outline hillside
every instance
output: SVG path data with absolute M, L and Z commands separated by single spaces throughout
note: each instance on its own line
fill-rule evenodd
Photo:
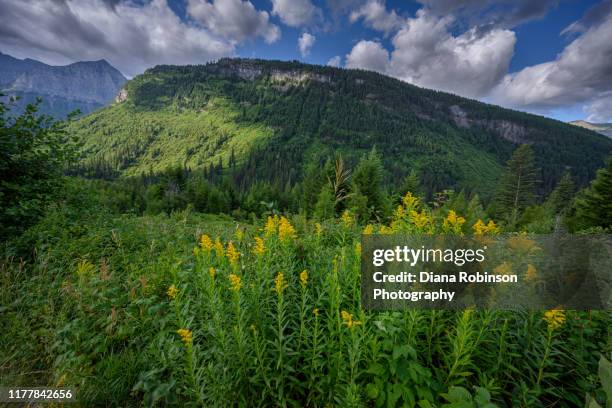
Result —
M 591 130 L 593 131 L 612 138 L 612 123 L 594 123 L 580 120 L 570 122 L 570 124 Z
M 89 113 L 111 102 L 126 79 L 120 72 L 104 60 L 95 61 L 79 62 L 63 66 L 51 66 L 35 60 L 29 59 L 20 60 L 9 55 L 0 53 L 0 92 L 8 96 L 18 96 L 22 99 L 17 103 L 18 108 L 35 101 L 37 97 L 42 97 L 41 111 L 56 117 L 62 117 L 76 109 L 80 109 L 84 113 Z
M 429 192 L 447 188 L 465 188 L 487 195 L 494 191 L 502 166 L 520 143 L 532 143 L 542 173 L 540 190 L 549 192 L 567 168 L 582 185 L 590 180 L 612 150 L 612 141 L 596 133 L 547 118 L 509 110 L 444 93 L 420 88 L 373 72 L 307 65 L 302 63 L 238 59 L 224 59 L 217 62 L 199 66 L 158 66 L 126 83 L 115 103 L 81 119 L 70 128 L 84 139 L 84 158 L 81 171 L 92 176 L 135 176 L 143 173 L 156 172 L 176 164 L 194 169 L 216 166 L 232 167 L 237 180 L 248 184 L 257 179 L 269 180 L 282 186 L 298 183 L 308 163 L 321 163 L 335 154 L 341 154 L 350 163 L 355 163 L 361 155 L 375 147 L 382 155 L 387 174 L 387 182 L 399 183 L 411 168 L 419 169 L 422 184 Z

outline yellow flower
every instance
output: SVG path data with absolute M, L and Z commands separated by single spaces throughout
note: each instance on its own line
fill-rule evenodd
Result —
M 230 241 L 227 246 L 227 256 L 231 265 L 236 265 L 238 262 L 240 255 L 240 254 L 235 247 L 231 241 Z
M 493 220 L 488 220 L 490 221 L 486 224 L 480 219 L 478 219 L 474 225 L 472 227 L 473 230 L 475 235 L 483 235 L 488 233 L 492 234 L 496 234 L 499 233 L 499 228 L 495 223 Z
M 443 222 L 443 230 L 446 232 L 453 232 L 459 234 L 461 233 L 461 227 L 465 222 L 465 218 L 458 216 L 454 210 L 450 210 L 447 216 Z
M 303 288 L 304 287 L 305 287 L 308 281 L 309 276 L 307 270 L 303 270 L 300 274 L 300 282 Z
M 172 300 L 174 300 L 178 294 L 179 292 L 178 288 L 173 284 L 168 288 L 167 293 L 168 297 Z
M 224 257 L 225 252 L 224 247 L 219 237 L 216 237 L 215 244 L 214 242 L 214 247 L 215 253 L 218 258 L 220 258 Z
M 241 290 L 242 285 L 241 278 L 237 275 L 233 273 L 231 273 L 228 278 L 229 278 L 230 284 L 230 290 L 237 292 Z
M 209 267 L 208 272 L 210 277 L 214 280 L 216 275 L 216 271 L 214 267 L 210 266 L 212 267 Z
M 256 235 L 255 240 L 255 245 L 253 251 L 256 255 L 262 256 L 266 251 L 265 244 L 262 238 Z
M 283 272 L 279 272 L 276 277 L 274 281 L 275 285 L 274 289 L 278 295 L 282 295 L 283 292 L 287 287 L 288 286 L 285 280 Z
M 405 196 L 404 196 L 402 200 L 403 204 L 406 208 L 406 209 L 410 210 L 414 208 L 418 205 L 418 201 L 419 201 L 418 197 L 413 196 L 411 192 L 407 192 Z
M 430 221 L 429 217 L 425 211 L 426 210 L 422 210 L 420 213 L 414 210 L 410 211 L 410 216 L 413 223 L 418 230 L 423 230 L 427 225 Z
M 543 319 L 547 322 L 549 330 L 554 330 L 562 326 L 566 319 L 565 311 L 560 309 L 555 308 L 545 312 Z
M 389 235 L 394 233 L 393 229 L 384 225 L 381 225 L 379 229 L 379 234 L 384 235 Z
M 203 250 L 210 251 L 214 246 L 213 242 L 209 236 L 205 234 L 203 236 L 202 234 L 200 241 L 200 245 Z
M 399 220 L 403 219 L 406 214 L 406 212 L 403 206 L 399 205 L 398 205 L 393 215 L 393 219 L 395 220 Z
M 244 237 L 244 231 L 242 228 L 238 227 L 237 226 L 235 233 L 235 235 L 237 242 L 242 242 L 242 241 Z
M 186 346 L 187 346 L 193 343 L 193 338 L 192 331 L 187 329 L 182 328 L 177 330 L 177 333 L 180 335 L 181 339 Z
M 341 312 L 341 316 L 344 322 L 347 326 L 349 329 L 362 323 L 359 321 L 353 320 L 353 315 L 348 312 L 344 310 L 342 311 Z
M 316 223 L 315 224 L 315 232 L 318 237 L 321 235 L 322 231 L 322 227 L 320 223 L 318 222 Z
M 494 272 L 499 275 L 508 275 L 512 274 L 512 263 L 511 263 L 504 261 L 503 263 L 494 268 Z
M 298 236 L 294 228 L 290 223 L 288 219 L 283 216 L 281 216 L 279 223 L 278 232 L 279 238 L 283 241 L 289 239 L 294 239 Z
M 361 251 L 362 249 L 360 241 L 355 244 L 355 255 L 359 258 L 361 255 Z
M 537 279 L 537 273 L 536 269 L 532 264 L 528 264 L 526 273 L 525 274 L 525 281 L 529 282 L 536 281 Z
M 488 224 L 487 225 L 487 232 L 491 233 L 492 234 L 496 234 L 500 232 L 499 228 L 495 223 L 493 220 L 489 220 Z
M 370 224 L 366 225 L 362 233 L 364 235 L 372 235 L 374 231 L 374 227 Z
M 273 235 L 277 232 L 277 228 L 279 221 L 277 216 L 272 217 L 268 216 L 266 224 L 264 228 L 265 236 L 267 237 Z
M 314 308 L 313 311 L 313 315 L 316 317 L 320 316 L 319 315 L 319 310 L 318 308 Z
M 354 221 L 349 211 L 347 210 L 346 210 L 342 213 L 341 218 L 341 220 L 343 224 L 346 228 L 351 228 L 354 222 Z

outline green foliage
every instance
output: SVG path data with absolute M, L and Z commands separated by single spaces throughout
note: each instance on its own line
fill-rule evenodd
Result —
M 17 116 L 8 116 L 10 107 L 0 101 L 0 240 L 16 235 L 37 220 L 44 211 L 49 201 L 62 183 L 62 175 L 66 164 L 75 156 L 75 140 L 65 132 L 62 123 L 54 121 L 51 117 L 37 114 L 38 104 L 30 104 L 26 106 L 23 113 Z
M 575 205 L 577 222 L 582 228 L 597 227 L 608 228 L 612 227 L 612 159 L 609 159 L 605 168 L 598 171 L 595 179 L 588 188 L 581 192 L 576 201 Z

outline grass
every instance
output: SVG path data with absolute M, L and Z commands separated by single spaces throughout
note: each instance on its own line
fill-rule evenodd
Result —
M 237 223 L 229 218 L 181 212 L 168 216 L 135 216 L 114 214 L 99 204 L 98 198 L 78 189 L 50 211 L 42 222 L 22 237 L 22 246 L 37 249 L 31 259 L 23 263 L 11 254 L 19 243 L 9 245 L 0 268 L 1 289 L 0 384 L 75 386 L 80 406 L 421 406 L 487 407 L 494 406 L 581 406 L 587 394 L 598 394 L 597 365 L 601 354 L 609 357 L 610 312 L 561 312 L 557 320 L 542 312 L 446 311 L 365 312 L 360 305 L 360 228 L 349 215 L 320 224 L 301 218 L 271 217 L 254 225 Z M 374 226 L 374 230 L 441 228 L 444 214 L 422 207 L 430 221 L 423 228 L 414 224 L 406 207 L 389 227 Z M 455 231 L 468 230 L 469 225 L 459 225 Z

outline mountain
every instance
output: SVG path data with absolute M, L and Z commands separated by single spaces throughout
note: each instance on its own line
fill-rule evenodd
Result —
M 606 136 L 612 138 L 612 123 L 594 123 L 581 120 L 577 120 L 575 121 L 569 122 L 570 124 L 591 130 Z
M 17 103 L 19 109 L 29 103 L 35 101 L 38 96 L 42 97 L 41 111 L 59 118 L 64 117 L 73 110 L 79 109 L 84 113 L 88 113 L 111 102 L 126 80 L 122 74 L 105 60 L 82 62 L 78 62 L 63 66 L 51 66 L 35 60 L 29 59 L 21 60 L 5 54 L 0 53 L 0 92 L 8 96 L 18 96 L 22 97 Z
M 114 104 L 97 111 L 72 124 L 70 128 L 84 140 L 81 173 L 98 177 L 133 176 L 158 172 L 175 165 L 196 169 L 230 169 L 238 186 L 243 189 L 260 180 L 269 181 L 282 188 L 290 188 L 302 180 L 306 168 L 323 164 L 327 158 L 340 154 L 349 165 L 354 165 L 362 155 L 375 147 L 382 157 L 387 183 L 397 186 L 411 169 L 419 169 L 422 186 L 430 192 L 445 188 L 466 189 L 488 195 L 495 191 L 504 164 L 519 144 L 532 143 L 541 172 L 540 192 L 548 192 L 568 169 L 580 185 L 588 182 L 612 151 L 612 141 L 594 132 L 543 117 L 510 110 L 445 93 L 420 88 L 377 73 L 287 62 L 243 59 L 222 59 L 217 62 L 198 66 L 157 66 L 127 82 Z

